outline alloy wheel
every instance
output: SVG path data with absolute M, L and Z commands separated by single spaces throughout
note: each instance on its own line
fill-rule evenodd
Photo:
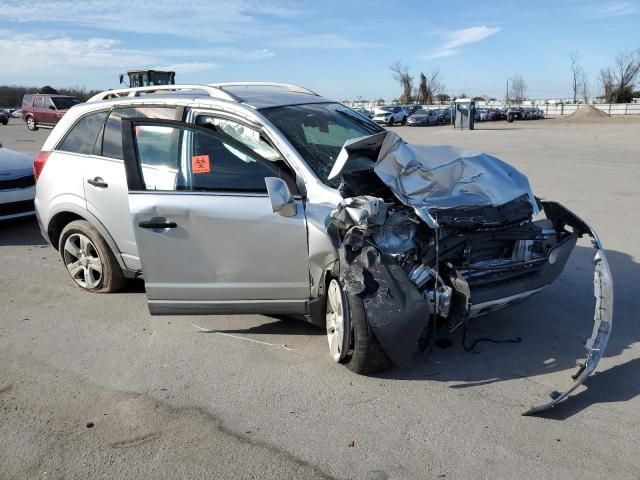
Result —
M 102 280 L 103 270 L 102 262 L 95 246 L 88 237 L 80 233 L 74 233 L 65 240 L 63 256 L 64 262 L 73 280 L 81 287 L 87 289 L 93 289 L 99 286 Z
M 333 279 L 329 285 L 327 293 L 326 322 L 327 334 L 330 352 L 332 358 L 335 362 L 339 362 L 344 359 L 348 349 L 350 340 L 350 328 L 348 311 L 348 307 L 343 295 L 340 285 L 337 280 Z

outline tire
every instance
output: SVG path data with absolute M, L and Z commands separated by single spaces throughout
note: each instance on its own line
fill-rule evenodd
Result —
M 401 125 L 404 125 L 402 126 L 406 125 L 407 119 L 407 117 L 403 117 L 401 121 Z
M 59 240 L 59 251 L 63 262 L 71 279 L 77 287 L 87 291 L 106 293 L 115 292 L 124 286 L 125 280 L 121 269 L 113 253 L 99 232 L 88 222 L 84 220 L 75 220 L 66 225 L 62 231 Z
M 27 127 L 29 130 L 34 131 L 38 130 L 38 127 L 36 123 L 34 118 L 32 116 L 28 116 L 26 119 Z
M 327 332 L 331 355 L 334 361 L 344 364 L 350 370 L 358 374 L 369 374 L 389 368 L 392 363 L 382 348 L 367 321 L 363 301 L 359 296 L 347 294 L 337 280 L 332 279 L 327 292 Z M 331 326 L 330 318 L 332 309 L 330 291 L 333 286 L 339 288 L 339 294 L 345 308 L 342 309 L 345 319 L 344 323 L 345 339 L 337 344 L 347 345 L 339 357 L 336 351 L 332 349 Z
M 389 126 L 393 126 L 394 122 L 393 116 L 391 116 L 388 123 L 386 124 Z

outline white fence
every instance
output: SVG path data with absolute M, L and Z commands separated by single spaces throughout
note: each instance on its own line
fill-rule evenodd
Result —
M 592 104 L 592 106 L 610 115 L 640 115 L 640 103 L 624 103 L 620 104 Z M 537 107 L 544 111 L 545 115 L 568 115 L 575 112 L 580 106 L 580 104 L 547 104 L 528 101 L 524 107 Z M 476 103 L 476 108 L 500 108 L 505 109 L 509 107 L 503 102 L 484 102 L 480 101 Z M 345 105 L 352 107 L 363 107 L 371 110 L 378 108 L 378 104 L 368 103 L 349 102 Z M 438 109 L 447 108 L 450 104 L 442 105 L 420 105 L 425 109 Z

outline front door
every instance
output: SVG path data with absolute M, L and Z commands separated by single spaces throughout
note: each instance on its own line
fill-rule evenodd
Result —
M 273 211 L 264 178 L 279 177 L 286 180 L 292 190 L 296 185 L 282 166 L 266 159 L 236 139 L 222 132 L 178 121 L 141 119 L 122 120 L 123 144 L 129 194 L 130 214 L 142 266 L 151 313 L 305 313 L 310 290 L 306 219 L 302 199 L 295 197 L 296 214 L 286 217 Z

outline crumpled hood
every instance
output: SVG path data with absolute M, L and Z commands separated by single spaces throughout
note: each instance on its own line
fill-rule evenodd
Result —
M 370 149 L 379 149 L 374 169 L 375 173 L 403 204 L 413 207 L 420 218 L 432 227 L 438 226 L 434 210 L 467 207 L 500 206 L 525 195 L 530 199 L 534 214 L 538 212 L 538 206 L 526 176 L 510 165 L 488 154 L 451 146 L 409 145 L 400 136 L 392 131 L 359 138 L 346 142 L 328 178 L 335 178 L 342 170 L 346 162 L 365 146 Z
M 5 148 L 0 147 L 0 180 L 6 180 L 26 176 L 33 173 L 33 158 L 25 154 Z

